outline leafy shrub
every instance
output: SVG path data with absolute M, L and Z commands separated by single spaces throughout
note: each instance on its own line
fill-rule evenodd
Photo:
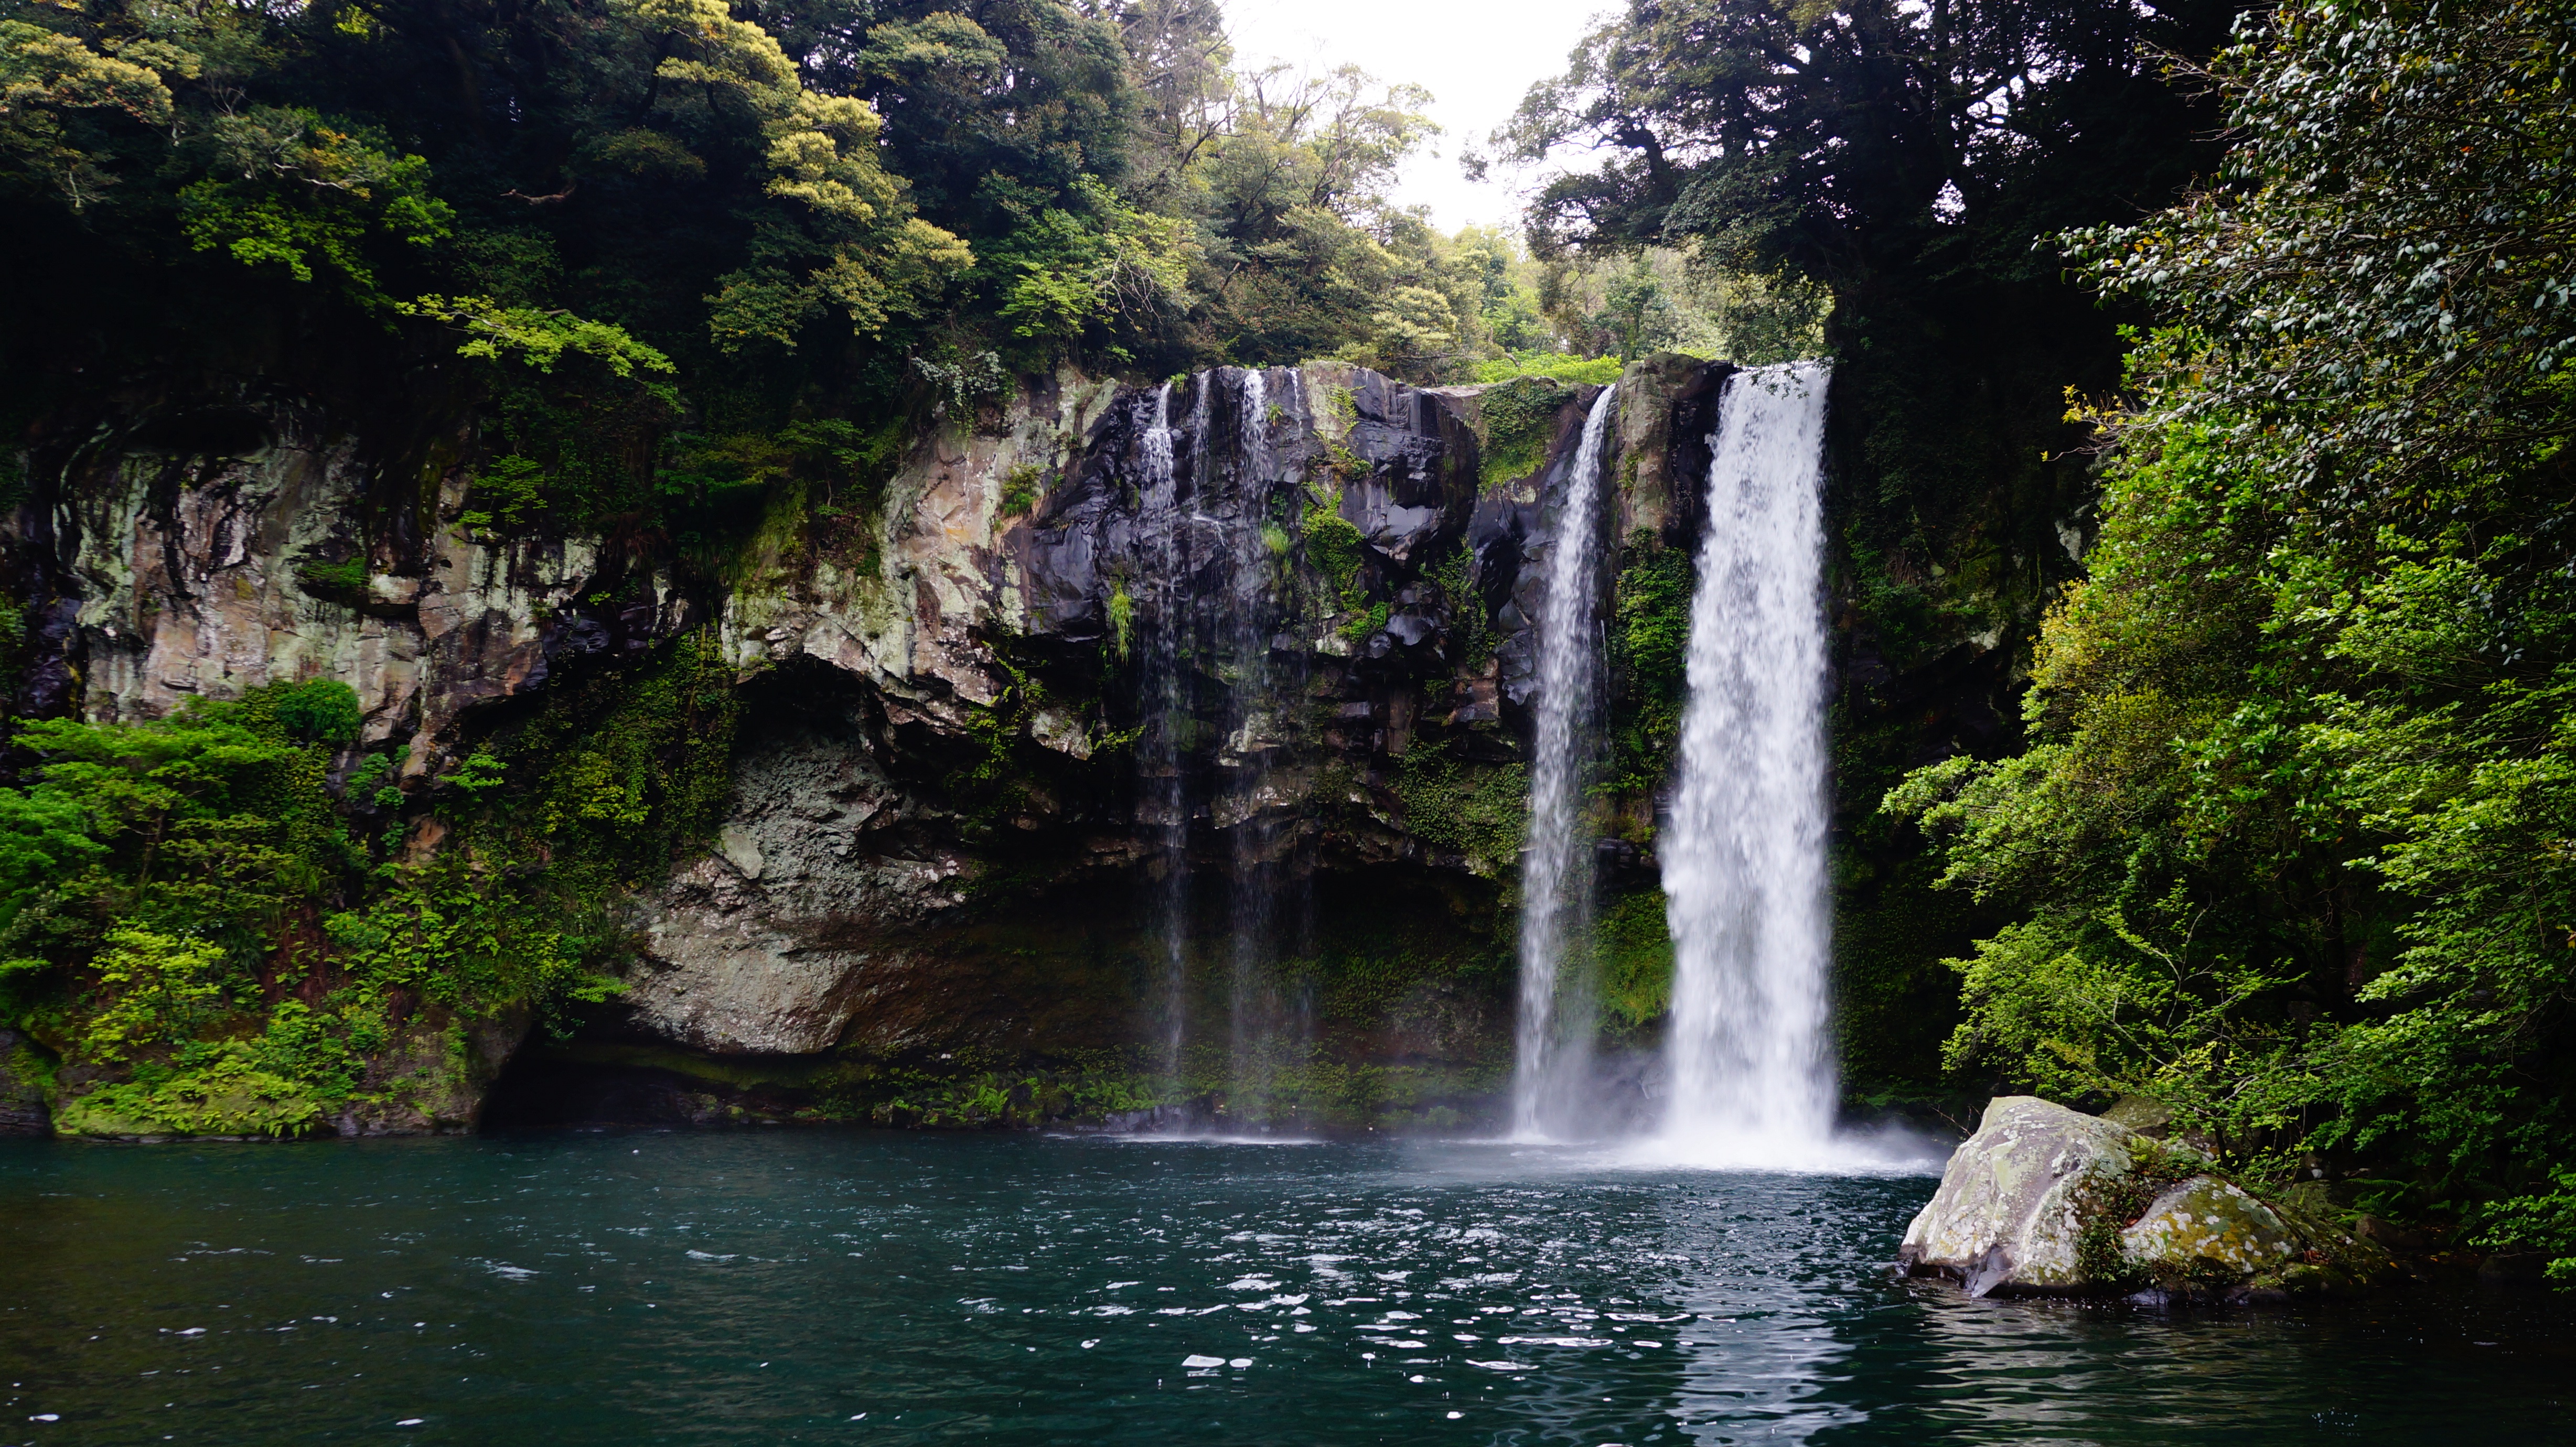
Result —
M 1491 385 L 1526 377 L 1545 378 L 1568 384 L 1606 385 L 1618 381 L 1624 370 L 1624 364 L 1616 357 L 1579 358 L 1563 354 L 1532 353 L 1478 362 L 1474 367 L 1474 382 Z
M 512 454 L 493 459 L 475 474 L 469 489 L 468 500 L 502 529 L 514 529 L 544 509 L 547 478 L 541 465 L 528 457 Z
M 1489 487 L 1531 476 L 1543 466 L 1558 431 L 1558 416 L 1574 395 L 1551 379 L 1524 376 L 1487 391 L 1481 398 L 1483 437 L 1480 446 L 1480 479 Z
M 224 965 L 224 951 L 205 943 L 129 925 L 111 929 L 93 965 L 101 1006 L 88 1020 L 79 1041 L 82 1054 L 109 1063 L 128 1061 L 137 1052 L 185 1038 L 222 1011 L 223 991 L 218 976 Z
M 333 601 L 353 603 L 363 600 L 369 591 L 370 570 L 363 558 L 339 562 L 306 561 L 298 564 L 294 572 L 298 583 L 308 594 Z
M 1383 603 L 1371 609 L 1363 569 L 1366 558 L 1363 533 L 1356 526 L 1334 512 L 1318 509 L 1310 513 L 1304 528 L 1305 559 L 1327 580 L 1336 611 L 1353 615 L 1338 629 L 1342 637 L 1356 640 L 1384 627 L 1389 611 Z
M 1013 467 L 1005 473 L 999 501 L 999 514 L 1003 517 L 1023 516 L 1033 512 L 1041 493 L 1042 471 L 1033 464 L 1022 463 Z
M 1516 859 L 1526 830 L 1527 782 L 1525 766 L 1472 764 L 1453 758 L 1447 744 L 1416 742 L 1401 761 L 1395 788 L 1406 809 L 1405 828 L 1417 838 L 1464 855 L 1473 873 L 1497 874 Z
M 291 735 L 302 740 L 330 744 L 346 743 L 356 738 L 363 716 L 356 693 L 347 684 L 334 680 L 315 680 L 274 693 L 272 703 L 275 719 Z

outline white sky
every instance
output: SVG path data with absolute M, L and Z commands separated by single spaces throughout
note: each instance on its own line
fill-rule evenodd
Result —
M 1239 67 L 1274 59 L 1321 69 L 1352 62 L 1383 81 L 1407 81 L 1427 88 L 1434 97 L 1429 113 L 1444 131 L 1408 164 L 1397 189 L 1400 203 L 1429 205 L 1436 224 L 1447 231 L 1472 222 L 1507 224 L 1516 230 L 1521 205 L 1514 186 L 1526 180 L 1497 165 L 1485 185 L 1470 184 L 1460 173 L 1458 155 L 1470 143 L 1484 151 L 1486 135 L 1512 113 L 1532 83 L 1562 72 L 1569 51 L 1615 0 L 1222 0 Z

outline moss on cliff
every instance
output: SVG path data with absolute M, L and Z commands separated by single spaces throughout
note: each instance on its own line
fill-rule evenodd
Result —
M 1628 1034 L 1660 1022 L 1670 1005 L 1675 952 L 1666 917 L 1666 901 L 1660 889 L 1623 894 L 1599 910 L 1595 925 L 1594 957 L 1599 963 L 1598 997 L 1607 1023 Z
M 1561 410 L 1576 400 L 1576 394 L 1548 376 L 1523 376 L 1485 390 L 1479 398 L 1480 446 L 1480 480 L 1488 488 L 1528 477 L 1545 465 L 1559 430 Z
M 1608 719 L 1610 758 L 1604 786 L 1614 791 L 1638 795 L 1651 794 L 1672 775 L 1687 692 L 1686 669 L 1694 572 L 1690 557 L 1680 549 L 1663 546 L 1652 532 L 1640 529 L 1630 540 L 1614 585 L 1608 653 L 1611 706 Z
M 1330 510 L 1310 510 L 1302 531 L 1304 558 L 1326 580 L 1336 612 L 1362 612 L 1368 604 L 1362 569 L 1366 560 L 1363 535 L 1358 527 Z
M 685 635 L 635 663 L 586 671 L 545 692 L 535 717 L 497 738 L 493 747 L 521 777 L 520 801 L 492 821 L 511 831 L 513 844 L 559 867 L 577 861 L 603 863 L 620 883 L 649 879 L 668 866 L 677 850 L 712 835 L 730 786 L 732 749 L 740 708 L 733 670 L 721 658 L 711 630 Z
M 1446 742 L 1415 742 L 1396 767 L 1395 791 L 1405 806 L 1404 824 L 1408 833 L 1430 845 L 1462 855 L 1473 873 L 1490 876 L 1506 870 L 1517 858 L 1527 826 L 1527 769 L 1521 764 L 1479 764 L 1455 758 Z

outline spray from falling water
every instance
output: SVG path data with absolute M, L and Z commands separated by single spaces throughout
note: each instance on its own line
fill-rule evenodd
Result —
M 1513 1135 L 1533 1140 L 1580 1126 L 1593 1023 L 1588 987 L 1569 990 L 1563 967 L 1571 947 L 1589 937 L 1592 854 L 1579 817 L 1583 775 L 1595 751 L 1599 666 L 1599 499 L 1608 425 L 1617 408 L 1615 385 L 1600 392 L 1587 416 L 1567 483 L 1553 545 L 1549 552 L 1538 637 L 1537 688 L 1528 836 L 1523 867 L 1519 962 L 1520 993 L 1513 1103 Z
M 1824 870 L 1827 817 L 1823 708 L 1826 663 L 1821 591 L 1820 452 L 1828 370 L 1822 363 L 1793 363 L 1738 373 L 1725 386 L 1708 483 L 1708 523 L 1691 615 L 1680 783 L 1659 850 L 1676 966 L 1667 1043 L 1672 1091 L 1659 1149 L 1669 1158 L 1705 1164 L 1792 1167 L 1820 1163 L 1831 1147 L 1836 1084 L 1824 1047 L 1829 936 Z

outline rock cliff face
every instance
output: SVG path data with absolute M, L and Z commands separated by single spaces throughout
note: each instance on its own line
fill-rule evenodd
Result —
M 462 427 L 387 462 L 296 406 L 241 399 L 120 417 L 31 457 L 32 498 L 7 535 L 6 568 L 31 622 L 21 709 L 129 721 L 280 680 L 339 678 L 360 696 L 364 746 L 400 748 L 402 788 L 418 796 L 532 699 L 689 634 L 735 670 L 744 702 L 730 801 L 714 834 L 628 903 L 636 950 L 625 996 L 585 1020 L 582 1057 L 688 1076 L 690 1060 L 855 1062 L 841 1078 L 758 1097 L 788 1110 L 931 1062 L 1047 1062 L 1117 1048 L 1184 1070 L 1192 1051 L 1287 1055 L 1371 1075 L 1366 1109 L 1437 1114 L 1471 1102 L 1505 1064 L 1494 920 L 1512 874 L 1539 562 L 1567 530 L 1557 507 L 1591 387 L 1413 388 L 1346 366 L 1213 371 L 1143 387 L 1060 373 L 924 430 L 868 506 L 837 509 L 793 483 L 772 488 L 756 528 L 713 565 L 650 535 L 495 535 L 466 512 L 476 450 Z M 1662 357 L 1629 369 L 1599 546 L 1688 546 L 1720 366 Z M 1391 975 L 1366 963 L 1399 955 L 1436 966 Z M 437 850 L 437 826 L 418 824 L 412 857 Z
M 39 647 L 20 701 L 27 712 L 71 711 L 106 722 L 163 716 L 188 696 L 233 697 L 272 681 L 333 677 L 356 689 L 366 716 L 364 743 L 410 738 L 415 777 L 475 707 L 541 687 L 562 660 L 609 648 L 634 653 L 690 622 L 689 604 L 659 575 L 645 581 L 651 600 L 603 618 L 582 611 L 582 592 L 649 559 L 607 556 L 596 537 L 496 540 L 454 528 L 470 474 L 452 461 L 459 437 L 434 462 L 428 507 L 386 517 L 382 468 L 324 420 L 289 407 L 244 403 L 131 416 L 33 458 L 37 501 L 13 519 L 9 568 Z

